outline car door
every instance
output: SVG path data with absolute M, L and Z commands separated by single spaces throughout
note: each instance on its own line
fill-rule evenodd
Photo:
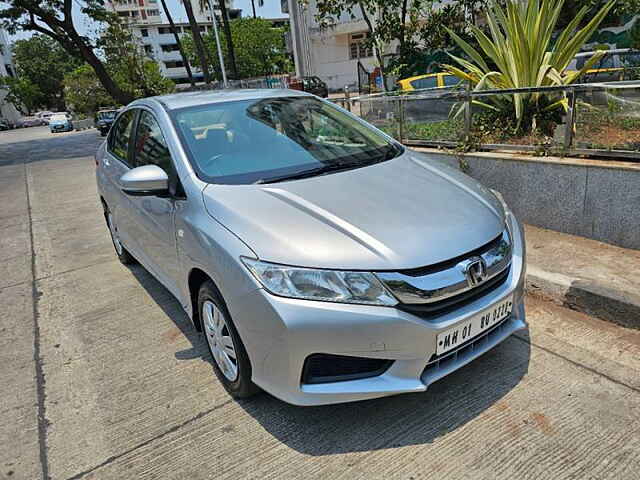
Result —
M 147 265 L 161 282 L 175 294 L 178 271 L 178 264 L 174 218 L 176 195 L 163 195 L 161 196 L 128 196 L 131 215 L 127 227 L 131 234 L 135 236 L 144 253 Z M 157 165 L 165 171 L 173 183 L 177 182 L 177 176 L 170 152 L 160 127 L 152 112 L 141 108 L 136 126 L 135 136 L 132 145 L 132 163 L 137 167 L 148 165 Z
M 122 113 L 118 118 L 107 140 L 107 148 L 100 167 L 100 174 L 104 176 L 103 187 L 103 195 L 117 227 L 120 239 L 125 246 L 137 259 L 140 255 L 140 247 L 135 236 L 131 234 L 129 226 L 131 222 L 129 208 L 131 203 L 120 187 L 120 177 L 132 168 L 131 151 L 131 145 L 133 138 L 134 126 L 138 109 L 131 109 Z

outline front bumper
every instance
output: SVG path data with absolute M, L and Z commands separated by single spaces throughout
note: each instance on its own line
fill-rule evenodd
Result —
M 429 385 L 468 363 L 492 348 L 515 332 L 526 328 L 524 305 L 524 240 L 520 229 L 515 227 L 512 264 L 507 280 L 489 293 L 436 318 L 426 319 L 395 308 L 373 306 L 341 304 L 284 298 L 271 295 L 263 289 L 257 289 L 228 303 L 241 337 L 251 360 L 253 381 L 263 389 L 286 402 L 297 405 L 319 405 L 362 400 L 404 393 L 426 391 Z M 311 355 L 317 353 L 393 360 L 391 366 L 383 373 L 374 377 L 326 383 L 305 384 L 302 380 L 304 361 Z M 436 349 L 437 334 L 488 309 L 513 294 L 513 309 L 511 315 L 503 322 L 452 352 L 430 362 Z

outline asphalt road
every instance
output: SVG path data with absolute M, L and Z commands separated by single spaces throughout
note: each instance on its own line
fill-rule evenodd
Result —
M 640 332 L 614 326 L 536 299 L 528 299 L 529 332 L 510 339 L 471 364 L 434 385 L 428 392 L 346 405 L 312 408 L 291 407 L 266 394 L 239 403 L 230 399 L 214 377 L 205 345 L 171 295 L 141 267 L 126 268 L 116 261 L 95 190 L 93 153 L 101 139 L 95 130 L 51 135 L 45 128 L 0 132 L 0 442 L 0 479 L 235 479 L 239 478 L 440 479 L 636 479 L 640 477 Z

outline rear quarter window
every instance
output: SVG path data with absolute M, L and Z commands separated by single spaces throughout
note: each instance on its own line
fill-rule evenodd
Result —
M 108 143 L 108 150 L 122 162 L 130 166 L 128 158 L 128 153 L 130 141 L 133 129 L 133 125 L 135 117 L 135 110 L 130 110 L 123 113 L 118 119 L 112 129 Z

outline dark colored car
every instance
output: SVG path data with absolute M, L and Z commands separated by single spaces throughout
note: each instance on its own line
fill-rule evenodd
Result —
M 46 125 L 48 123 L 43 120 L 39 118 L 34 116 L 29 116 L 31 117 L 24 117 L 19 120 L 17 124 L 18 128 L 24 128 L 38 126 Z
M 303 77 L 303 90 L 323 98 L 328 98 L 328 88 L 326 83 L 316 76 L 310 76 L 308 77 Z
M 4 119 L 0 119 L 0 131 L 8 130 L 14 128 L 13 124 L 8 121 L 9 120 Z
M 95 123 L 96 127 L 100 132 L 102 136 L 106 136 L 110 129 L 117 115 L 117 110 L 113 109 L 105 109 L 97 112 L 95 116 Z

